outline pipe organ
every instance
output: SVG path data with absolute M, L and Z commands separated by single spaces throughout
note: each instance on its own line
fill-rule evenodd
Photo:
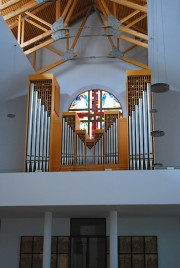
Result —
M 130 78 L 127 82 L 128 84 L 128 118 L 129 140 L 129 169 L 137 170 L 141 169 L 145 170 L 149 169 L 153 169 L 154 157 L 154 153 L 153 138 L 151 134 L 153 130 L 152 108 L 151 83 L 150 85 L 151 77 L 151 71 L 147 70 L 142 71 L 127 72 Z M 134 83 L 131 82 L 135 79 Z
M 154 146 L 152 132 L 153 134 L 153 127 L 151 85 L 151 70 L 143 70 L 139 71 L 127 71 L 127 118 L 122 118 L 118 110 L 105 111 L 103 115 L 104 117 L 104 129 L 95 129 L 93 139 L 90 139 L 86 131 L 80 129 L 80 120 L 76 112 L 62 112 L 62 120 L 59 119 L 60 99 L 59 86 L 54 76 L 50 74 L 38 75 L 31 75 L 29 78 L 29 88 L 27 114 L 26 146 L 25 159 L 25 171 L 30 172 L 41 171 L 45 172 L 50 171 L 91 170 L 102 170 L 109 169 L 120 170 L 131 169 L 135 170 L 144 169 L 152 169 L 154 164 Z
M 33 75 L 29 77 L 29 91 L 28 100 L 27 123 L 26 145 L 25 166 L 25 170 L 28 172 L 41 171 L 45 172 L 53 170 L 55 165 L 57 161 L 53 161 L 52 154 L 56 153 L 56 148 L 52 141 L 60 134 L 59 105 L 59 87 L 53 75 Z M 59 133 L 56 133 L 56 129 L 59 129 Z M 60 141 L 59 144 L 60 147 Z
M 102 170 L 106 168 L 117 169 L 121 169 L 120 155 L 119 150 L 119 133 L 121 124 L 121 120 L 119 112 L 115 111 L 109 111 L 104 113 L 105 121 L 105 129 L 96 129 L 94 133 L 94 138 L 91 140 L 85 130 L 79 130 L 79 120 L 77 115 L 75 112 L 63 113 L 62 116 L 62 148 L 61 169 L 64 170 L 72 169 L 77 170 L 91 169 L 94 170 L 98 169 Z M 124 141 L 124 154 L 128 153 L 127 152 L 127 145 Z M 127 164 L 126 167 L 127 170 Z

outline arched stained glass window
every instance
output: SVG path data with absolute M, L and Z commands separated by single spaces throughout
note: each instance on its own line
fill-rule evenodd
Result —
M 73 101 L 70 106 L 69 111 L 77 112 L 78 115 L 80 119 L 80 127 L 81 129 L 85 129 L 89 135 L 91 139 L 94 138 L 94 130 L 97 129 L 103 129 L 104 127 L 104 111 L 113 110 L 119 110 L 122 116 L 122 108 L 120 103 L 116 97 L 110 93 L 106 91 L 98 89 L 93 89 L 84 92 L 78 95 Z

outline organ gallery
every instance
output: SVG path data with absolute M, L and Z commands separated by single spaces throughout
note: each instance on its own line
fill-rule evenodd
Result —
M 60 88 L 53 74 L 33 75 L 29 76 L 29 85 L 27 115 L 26 145 L 25 162 L 25 171 L 30 172 L 41 171 L 45 172 L 50 171 L 65 171 L 88 170 L 124 170 L 131 169 L 135 170 L 144 169 L 153 169 L 154 161 L 154 147 L 152 134 L 153 130 L 152 104 L 151 81 L 151 70 L 144 70 L 140 71 L 127 71 L 126 88 L 126 118 L 120 109 L 105 109 L 99 100 L 105 96 L 106 92 L 97 91 L 97 97 L 95 92 L 85 96 L 91 98 L 91 103 L 95 103 L 95 107 L 99 105 L 98 109 L 103 108 L 96 113 L 96 118 L 101 118 L 101 123 L 93 123 L 95 117 L 80 110 L 80 112 L 86 114 L 88 123 L 83 123 L 88 127 L 82 130 L 82 120 L 77 111 L 70 110 L 60 113 Z M 110 94 L 111 98 L 116 101 L 114 97 Z

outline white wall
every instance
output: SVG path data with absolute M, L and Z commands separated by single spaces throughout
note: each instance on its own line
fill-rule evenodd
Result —
M 179 20 L 180 4 L 179 0 L 174 0 L 170 1 L 166 0 L 148 0 L 148 21 L 149 43 L 149 56 L 148 62 L 153 71 L 153 82 L 157 83 L 161 82 L 170 84 L 170 92 L 163 94 L 154 94 L 155 108 L 157 108 L 158 112 L 155 116 L 155 126 L 156 130 L 164 130 L 166 134 L 165 137 L 160 138 L 156 138 L 156 162 L 161 163 L 166 166 L 180 166 L 180 147 L 179 143 L 180 123 L 179 116 L 180 112 L 179 108 L 180 94 L 179 96 L 180 84 L 179 68 L 180 60 L 179 45 L 180 39 L 176 32 L 179 32 L 180 22 Z
M 22 171 L 24 164 L 24 152 L 25 140 L 26 118 L 26 96 L 13 99 L 9 101 L 3 102 L 0 105 L 0 125 L 1 123 L 0 132 L 0 172 L 5 171 Z M 6 114 L 15 114 L 15 118 L 8 118 Z
M 156 163 L 161 163 L 165 166 L 175 166 L 180 167 L 180 104 L 179 106 L 180 100 L 180 92 L 170 90 L 169 92 L 158 94 L 154 92 L 154 108 L 157 108 L 158 112 L 154 114 L 155 130 L 162 130 L 165 132 L 165 136 L 161 137 L 156 137 L 155 139 Z
M 89 206 L 98 205 L 145 205 L 180 205 L 180 179 L 180 170 L 151 170 L 147 171 L 120 171 L 76 172 L 56 172 L 48 173 L 36 172 L 34 173 L 0 174 L 0 202 L 1 206 L 9 207 L 18 206 L 54 206 L 58 205 L 60 206 L 91 205 Z
M 180 237 L 180 227 L 178 218 L 150 218 L 128 218 L 118 217 L 118 236 L 128 235 L 132 236 L 136 235 L 143 236 L 153 235 L 157 236 L 158 244 L 158 268 L 175 268 L 179 267 L 180 259 L 179 251 Z M 43 235 L 43 218 L 35 219 L 29 218 L 25 219 L 19 218 L 21 219 L 4 219 L 2 220 L 0 236 L 0 267 L 4 268 L 5 267 L 10 268 L 8 267 L 18 268 L 19 261 L 20 247 L 20 236 L 39 236 Z M 62 236 L 70 234 L 70 218 L 54 218 L 53 220 L 52 235 Z M 109 218 L 107 218 L 107 235 L 109 235 Z
M 0 267 L 4 267 L 11 268 L 9 267 L 17 268 L 19 267 L 20 245 L 20 236 L 43 236 L 43 232 L 44 224 L 43 218 L 29 218 L 25 219 L 19 218 L 21 219 L 2 219 L 1 223 L 0 240 Z M 65 218 L 60 219 L 53 219 L 52 232 L 52 236 L 70 236 L 70 220 Z
M 172 0 L 171 2 L 167 0 L 148 0 L 148 24 L 149 42 L 148 40 L 149 48 L 149 57 L 148 61 L 149 65 L 153 70 L 154 82 L 167 82 L 170 84 L 171 90 L 180 90 L 180 84 L 179 69 L 178 67 L 180 60 L 179 46 L 180 38 L 177 34 L 179 30 L 180 24 L 179 20 L 180 4 L 179 0 Z

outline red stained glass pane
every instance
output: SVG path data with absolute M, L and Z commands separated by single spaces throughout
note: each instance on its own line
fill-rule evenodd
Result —
M 86 91 L 78 95 L 72 103 L 69 109 L 69 111 L 76 111 L 80 119 L 81 123 L 80 125 L 81 129 L 86 129 L 87 133 L 89 129 L 89 133 L 90 138 L 94 138 L 94 131 L 95 129 L 104 128 L 104 111 L 109 110 L 119 110 L 122 115 L 122 108 L 120 103 L 115 96 L 114 96 L 110 93 L 109 92 L 97 89 L 92 89 L 94 90 Z

